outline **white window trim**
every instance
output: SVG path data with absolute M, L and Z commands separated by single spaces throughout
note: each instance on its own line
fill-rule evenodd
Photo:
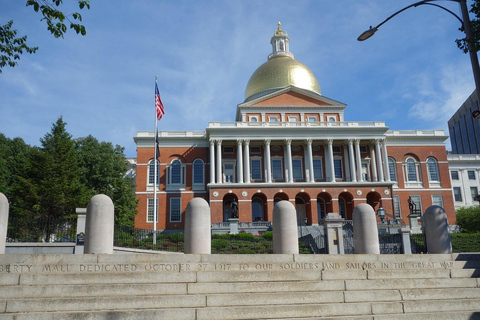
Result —
M 454 202 L 459 203 L 464 203 L 464 196 L 462 194 L 462 189 L 461 187 L 454 187 L 456 186 L 452 187 L 452 191 Z M 455 190 L 456 188 L 460 191 L 459 193 L 460 195 L 461 200 L 460 198 L 460 200 L 456 200 L 455 197 Z
M 443 196 L 441 195 L 431 195 L 432 201 L 432 205 L 436 205 L 434 203 L 434 197 L 440 197 L 441 201 L 441 206 L 439 206 L 443 208 Z
M 372 181 L 371 176 L 370 163 L 370 159 L 362 159 L 361 163 L 362 165 L 362 170 L 361 175 L 362 173 L 362 179 L 363 177 L 364 181 Z M 366 165 L 366 178 L 364 177 L 363 176 L 363 165 Z
M 236 181 L 236 160 L 230 159 L 224 159 L 222 162 L 222 181 L 225 183 L 235 183 Z M 233 165 L 233 178 L 231 182 L 226 182 L 226 174 L 225 176 L 226 169 L 226 165 Z
M 343 158 L 340 156 L 334 156 L 334 160 L 333 162 L 334 168 L 333 168 L 335 179 L 336 180 L 342 180 L 344 179 L 344 175 L 343 171 L 344 167 Z M 341 177 L 337 178 L 335 174 L 335 160 L 340 160 L 341 166 Z
M 272 180 L 277 181 L 283 181 L 284 179 L 284 173 L 283 162 L 283 158 L 280 156 L 274 156 L 272 157 L 271 158 L 271 168 Z M 273 173 L 273 162 L 274 160 L 278 161 L 279 159 L 280 163 L 280 173 L 281 177 L 278 179 L 274 178 Z
M 169 216 L 169 222 L 174 223 L 178 223 L 182 221 L 182 215 L 181 217 L 182 211 L 181 205 L 182 207 L 181 197 L 171 197 L 170 199 Z M 172 201 L 178 199 L 180 202 L 180 207 L 179 220 L 172 220 Z
M 260 122 L 258 120 L 258 116 L 249 116 L 249 122 L 256 123 Z
M 150 167 L 152 162 L 153 164 L 154 159 L 150 159 L 147 165 L 147 186 L 152 188 L 153 190 L 154 183 L 150 183 L 150 170 L 151 172 Z M 157 169 L 158 173 L 157 174 L 157 189 L 158 189 L 160 182 L 160 163 L 157 159 Z
M 419 204 L 420 208 L 417 207 L 416 210 L 418 210 L 422 213 L 423 213 L 422 208 L 422 200 L 420 195 L 410 195 L 410 197 L 418 197 L 420 199 Z
M 321 164 L 320 171 L 320 176 L 321 177 L 317 178 L 314 176 L 315 181 L 319 181 L 324 179 L 323 172 L 323 157 L 319 156 L 313 156 L 313 160 L 319 160 Z M 315 168 L 313 168 L 314 173 L 315 172 Z
M 393 198 L 393 202 L 394 218 L 397 219 L 402 219 L 402 214 L 401 210 L 400 197 L 399 195 L 394 195 Z M 398 201 L 398 217 L 397 214 L 395 212 L 395 199 L 399 200 Z
M 288 116 L 288 122 L 298 122 L 298 117 L 296 116 Z
M 304 178 L 303 158 L 304 157 L 298 156 L 293 156 L 292 159 L 292 175 L 294 180 L 304 180 L 305 176 Z M 295 170 L 293 164 L 294 160 L 296 160 L 300 161 L 300 169 L 301 177 L 299 178 L 295 178 L 294 175 Z
M 277 116 L 268 116 L 268 122 L 275 122 L 273 123 L 279 122 L 279 117 Z
M 149 209 L 152 208 L 152 212 L 154 210 L 153 207 L 153 198 L 148 198 L 147 201 L 147 207 L 146 222 L 149 223 L 153 223 L 153 219 L 151 221 L 149 218 Z M 158 213 L 159 209 L 158 204 L 159 204 L 159 200 L 158 198 L 156 199 L 157 205 L 157 222 L 159 221 L 158 218 Z M 152 219 L 153 218 L 155 213 L 153 213 L 152 215 Z
M 167 165 L 167 180 L 166 189 L 169 190 L 184 189 L 186 184 L 186 165 L 183 163 L 178 159 L 174 159 L 171 163 Z M 180 170 L 180 183 L 171 183 L 172 179 L 172 163 L 176 160 L 180 161 L 181 165 Z
M 421 172 L 420 167 L 420 162 L 411 157 L 408 157 L 403 164 L 403 171 L 405 184 L 405 188 L 410 188 L 423 187 Z M 417 179 L 417 181 L 408 181 L 408 162 L 407 164 L 408 159 L 412 159 L 414 161 Z
M 250 177 L 252 181 L 262 181 L 263 177 L 262 172 L 262 157 L 258 156 L 253 156 L 251 157 L 250 158 Z M 260 167 L 260 178 L 258 179 L 254 179 L 253 176 L 253 167 L 252 165 L 253 161 L 259 161 Z
M 192 164 L 192 189 L 195 190 L 205 190 L 205 162 L 201 159 L 198 158 L 194 160 Z M 196 161 L 201 161 L 202 165 L 202 180 L 201 184 L 200 182 L 195 183 L 195 174 L 194 165 Z
M 430 157 L 426 160 L 425 164 L 427 168 L 428 177 L 429 181 L 429 187 L 441 187 L 440 176 L 440 174 L 438 162 L 435 158 Z M 436 172 L 438 179 L 439 180 L 431 180 L 429 166 L 428 161 L 429 159 L 433 159 L 435 161 L 436 167 Z
M 317 122 L 317 117 L 315 116 L 307 116 L 307 122 Z

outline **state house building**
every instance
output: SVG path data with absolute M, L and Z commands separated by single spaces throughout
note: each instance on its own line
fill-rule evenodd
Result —
M 279 25 L 271 39 L 272 51 L 267 61 L 254 72 L 247 84 L 244 101 L 237 106 L 235 122 L 211 122 L 204 131 L 163 132 L 159 133 L 160 155 L 158 166 L 159 177 L 157 194 L 158 212 L 157 230 L 183 229 L 186 206 L 193 197 L 202 197 L 210 203 L 212 224 L 229 220 L 232 209 L 231 204 L 234 200 L 238 203 L 239 223 L 272 221 L 273 208 L 277 201 L 287 200 L 296 205 L 298 222 L 310 225 L 319 224 L 326 214 L 334 212 L 348 220 L 352 219 L 352 211 L 359 203 L 369 203 L 377 213 L 380 206 L 386 210 L 386 219 L 397 219 L 408 226 L 409 196 L 421 212 L 431 205 L 440 205 L 447 211 L 449 224 L 456 224 L 454 206 L 445 145 L 447 137 L 442 130 L 391 131 L 383 122 L 344 122 L 345 104 L 322 95 L 317 79 L 307 67 L 295 59 L 289 48 L 289 36 Z M 138 228 L 153 229 L 154 132 L 140 131 L 134 138 L 137 149 L 137 181 L 136 194 L 140 204 L 134 225 Z

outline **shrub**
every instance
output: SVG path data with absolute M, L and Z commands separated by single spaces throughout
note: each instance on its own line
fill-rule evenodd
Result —
M 459 253 L 460 252 L 480 252 L 480 233 L 466 233 L 462 234 L 451 234 L 452 246 L 453 252 Z
M 214 250 L 219 250 L 224 248 L 228 246 L 229 242 L 227 240 L 223 239 L 212 239 L 211 246 L 213 251 Z
M 272 241 L 273 239 L 273 232 L 271 231 L 266 231 L 262 236 L 264 239 Z
M 462 233 L 467 233 L 480 232 L 480 206 L 473 206 L 475 207 L 461 208 L 456 211 L 457 224 L 458 224 Z

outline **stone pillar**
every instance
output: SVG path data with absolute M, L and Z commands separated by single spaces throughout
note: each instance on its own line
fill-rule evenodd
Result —
M 345 254 L 344 248 L 343 235 L 343 224 L 344 218 L 342 218 L 336 213 L 329 213 L 324 220 L 323 224 L 325 229 L 325 233 L 327 238 L 327 249 L 329 254 Z
M 216 164 L 216 179 L 218 184 L 221 184 L 222 182 L 222 149 L 221 151 L 222 140 L 217 140 L 216 143 L 216 155 L 217 159 Z
M 9 209 L 9 203 L 7 197 L 2 193 L 0 193 L 0 254 L 5 254 L 6 248 L 7 229 L 8 225 Z
M 412 253 L 411 248 L 411 242 L 410 238 L 411 232 L 409 228 L 402 228 L 398 230 L 401 235 L 402 239 L 402 253 L 405 254 L 410 254 Z
M 299 254 L 296 212 L 293 204 L 286 200 L 281 200 L 275 206 L 273 212 L 273 254 Z
M 447 254 L 452 253 L 452 247 L 450 233 L 449 235 L 447 216 L 445 210 L 439 206 L 434 205 L 427 208 L 423 216 L 423 220 L 422 224 L 424 227 L 425 237 L 426 235 L 427 252 L 433 254 Z
M 237 181 L 238 183 L 242 183 L 244 182 L 243 173 L 244 168 L 243 167 L 243 161 L 242 144 L 242 140 L 238 139 L 237 142 Z
M 360 148 L 360 141 L 359 139 L 355 139 L 355 143 L 356 159 L 358 176 L 358 180 L 359 182 L 363 182 L 364 180 L 362 174 L 362 166 Z
M 312 142 L 314 141 L 311 139 L 307 139 L 306 150 L 305 157 L 308 162 L 308 169 L 309 173 L 308 177 L 309 177 L 307 181 L 312 183 L 315 182 L 314 172 L 313 161 Z
M 210 140 L 210 183 L 213 184 L 215 183 L 215 152 L 214 147 L 215 149 L 214 141 L 212 140 Z
M 369 146 L 370 150 L 370 155 L 372 167 L 371 166 L 372 176 L 372 181 L 376 182 L 378 181 L 377 172 L 377 168 L 375 158 L 374 144 Z
M 202 198 L 193 198 L 187 205 L 185 216 L 185 232 L 184 236 L 185 244 L 185 254 L 211 254 L 211 219 L 210 208 L 206 200 Z
M 103 194 L 99 194 L 92 197 L 87 206 L 84 254 L 88 254 L 92 253 L 97 254 L 104 253 L 109 254 L 113 254 L 114 226 L 114 206 L 112 200 L 107 196 Z
M 84 241 L 85 237 L 86 215 L 86 208 L 76 208 L 77 219 L 77 223 L 76 234 L 77 236 L 75 248 L 75 254 L 84 254 Z M 82 233 L 83 235 L 83 240 L 82 237 Z
M 355 254 L 380 254 L 378 233 L 377 222 L 374 210 L 370 205 L 365 203 L 360 203 L 353 211 L 353 228 L 354 240 Z
M 336 181 L 335 178 L 334 163 L 333 150 L 333 141 L 332 139 L 328 139 L 327 141 L 328 147 L 328 160 L 330 168 L 330 181 L 328 182 L 334 182 Z
M 379 139 L 376 139 L 375 142 L 375 148 L 376 158 L 378 173 L 379 181 L 383 182 L 384 181 L 383 170 L 381 155 L 380 148 L 380 143 Z
M 286 142 L 286 167 L 287 169 L 286 182 L 291 183 L 293 183 L 293 172 L 292 163 L 291 144 L 292 139 L 287 139 Z
M 357 180 L 356 176 L 355 163 L 354 153 L 353 144 L 353 140 L 349 138 L 348 142 L 350 166 L 351 181 L 354 182 L 358 181 Z
M 246 183 L 250 183 L 250 155 L 249 144 L 249 140 L 245 140 L 244 151 L 244 182 Z
M 385 181 L 390 182 L 390 172 L 388 162 L 388 155 L 386 145 L 386 139 L 382 141 L 382 148 L 383 164 L 385 168 Z
M 269 139 L 265 139 L 264 143 L 265 153 L 265 180 L 267 183 L 271 183 L 272 182 L 271 165 L 270 143 L 270 141 Z

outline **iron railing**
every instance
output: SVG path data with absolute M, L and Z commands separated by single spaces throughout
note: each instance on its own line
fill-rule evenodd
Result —
M 41 242 L 45 243 L 56 242 L 75 242 L 76 238 L 76 230 L 77 218 L 48 218 L 14 217 L 10 217 L 8 222 L 7 235 L 7 242 L 17 242 L 21 243 L 30 242 Z

